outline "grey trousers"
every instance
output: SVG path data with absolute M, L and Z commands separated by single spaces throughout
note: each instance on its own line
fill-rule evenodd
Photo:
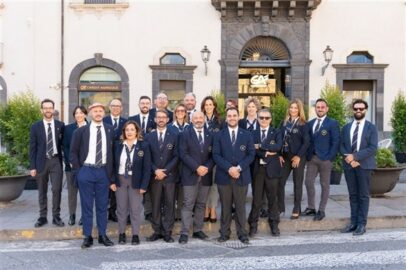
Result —
M 48 181 L 51 180 L 52 200 L 52 217 L 60 217 L 60 211 L 61 197 L 63 174 L 62 165 L 58 157 L 54 157 L 50 159 L 46 159 L 45 166 L 41 173 L 37 174 L 36 178 L 38 187 L 39 211 L 41 217 L 47 218 L 47 206 L 48 202 L 47 198 L 48 186 Z
M 245 205 L 246 197 L 247 195 L 248 185 L 241 186 L 237 184 L 233 179 L 232 183 L 228 185 L 218 185 L 218 189 L 220 197 L 221 207 L 221 226 L 220 231 L 221 235 L 229 236 L 231 232 L 230 228 L 232 219 L 232 214 L 231 212 L 233 203 L 235 207 L 235 224 L 238 237 L 247 235 L 247 231 L 245 227 L 246 223 L 247 223 Z
M 119 230 L 119 234 L 125 233 L 127 222 L 128 213 L 130 213 L 131 224 L 132 230 L 132 235 L 139 235 L 140 226 L 141 222 L 142 202 L 143 197 L 139 189 L 135 189 L 131 187 L 131 177 L 127 178 L 121 175 L 119 177 L 120 183 L 120 187 L 117 187 L 116 195 L 117 207 L 117 214 Z
M 175 219 L 180 219 L 182 215 L 181 213 L 183 206 L 184 196 L 183 191 L 183 187 L 181 183 L 179 182 L 180 183 L 176 183 L 175 190 Z
M 67 181 L 68 195 L 68 201 L 69 215 L 77 214 L 76 213 L 77 205 L 77 201 L 78 187 L 74 185 L 74 183 L 72 173 L 71 171 L 66 171 L 65 173 Z
M 206 207 L 211 208 L 217 208 L 218 204 L 219 196 L 217 185 L 214 180 L 215 179 L 216 167 L 216 165 L 213 169 L 213 175 L 212 182 L 212 186 L 210 186 L 206 203 Z
M 183 192 L 184 198 L 182 210 L 182 225 L 181 234 L 188 234 L 193 221 L 193 232 L 202 231 L 204 220 L 204 215 L 206 202 L 208 193 L 210 186 L 203 186 L 200 181 L 198 184 L 191 186 L 183 186 Z M 193 213 L 195 215 L 192 217 Z
M 175 187 L 175 183 L 166 183 L 165 180 L 161 180 L 152 179 L 150 185 L 152 205 L 152 227 L 155 233 L 160 234 L 171 235 L 174 224 L 174 219 Z M 163 212 L 161 210 L 163 206 Z
M 330 187 L 330 176 L 332 168 L 332 163 L 329 159 L 324 161 L 319 159 L 316 155 L 313 155 L 312 159 L 307 162 L 307 169 L 306 173 L 305 184 L 307 192 L 308 202 L 308 208 L 315 209 L 315 180 L 318 173 L 320 177 L 321 193 L 319 207 L 319 211 L 325 211 L 328 199 Z

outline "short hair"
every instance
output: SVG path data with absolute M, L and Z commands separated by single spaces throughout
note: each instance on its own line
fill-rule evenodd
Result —
M 238 108 L 238 106 L 237 101 L 232 99 L 228 99 L 225 105 L 227 106 L 227 103 L 231 103 L 234 107 Z
M 158 109 L 157 111 L 156 109 L 155 118 L 157 114 L 159 113 L 163 113 L 167 116 L 165 117 L 169 117 L 169 114 L 167 110 L 163 109 Z
M 244 110 L 247 111 L 247 108 L 250 103 L 254 103 L 255 107 L 256 106 L 258 112 L 261 108 L 261 105 L 259 101 L 256 97 L 248 97 L 245 101 L 244 106 Z
M 143 99 L 149 99 L 147 100 L 151 101 L 151 98 L 148 96 L 144 95 L 140 97 L 139 100 L 140 101 Z
M 272 114 L 270 110 L 266 108 L 264 108 L 258 111 L 258 117 L 260 113 L 268 113 L 272 118 Z
M 184 97 L 184 98 L 188 96 L 192 96 L 195 100 L 196 99 L 196 95 L 192 92 L 189 92 L 185 94 Z
M 73 111 L 72 115 L 73 115 L 74 118 L 75 116 L 75 112 L 76 114 L 77 109 L 80 109 L 82 113 L 84 113 L 86 115 L 88 114 L 87 110 L 84 106 L 80 105 L 78 106 L 76 106 Z
M 328 103 L 325 99 L 321 98 L 318 98 L 315 103 L 316 104 L 319 102 L 324 102 L 327 106 L 328 108 Z
M 239 116 L 239 112 L 238 108 L 234 107 L 230 107 L 226 109 L 226 113 L 227 115 L 228 111 L 235 110 Z
M 161 91 L 158 93 L 157 94 L 155 97 L 155 99 L 157 99 L 159 95 L 163 94 L 164 95 L 168 98 L 168 95 L 165 93 L 167 92 Z
M 43 104 L 46 103 L 52 103 L 53 107 L 55 107 L 55 104 L 53 100 L 47 98 L 41 101 L 41 108 L 43 108 Z
M 354 100 L 352 104 L 352 108 L 354 108 L 354 105 L 357 104 L 363 104 L 365 105 L 365 109 L 368 109 L 368 104 L 365 100 L 361 99 L 358 99 Z
M 126 140 L 127 139 L 125 134 L 125 130 L 127 126 L 132 124 L 134 125 L 137 132 L 137 140 L 143 141 L 143 136 L 142 134 L 143 132 L 139 125 L 135 121 L 131 120 L 127 120 L 129 121 L 126 121 L 124 125 L 123 125 L 121 137 L 122 140 Z
M 118 102 L 122 103 L 122 99 L 120 98 L 114 98 L 110 101 L 109 105 L 111 105 L 111 103 L 115 100 L 120 101 Z

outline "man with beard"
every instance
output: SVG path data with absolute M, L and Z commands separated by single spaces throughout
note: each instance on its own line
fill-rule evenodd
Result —
M 30 175 L 36 178 L 38 186 L 38 195 L 40 212 L 40 216 L 35 224 L 35 227 L 40 227 L 47 224 L 47 200 L 48 182 L 51 181 L 52 191 L 52 212 L 53 218 L 52 223 L 59 227 L 65 226 L 60 217 L 60 207 L 63 175 L 62 168 L 62 153 L 61 148 L 64 130 L 64 123 L 54 119 L 54 102 L 49 99 L 44 99 L 41 103 L 41 110 L 43 119 L 33 124 L 30 130 L 30 143 L 29 147 L 30 165 Z
M 150 114 L 151 106 L 151 98 L 147 96 L 141 96 L 139 101 L 139 105 L 140 113 L 136 115 L 129 117 L 128 121 L 129 120 L 132 120 L 136 122 L 141 128 L 143 131 L 144 135 L 148 133 L 149 133 L 156 128 L 156 124 L 155 124 L 153 116 Z
M 339 125 L 337 121 L 328 117 L 327 118 L 328 108 L 328 103 L 323 99 L 318 99 L 315 104 L 315 110 L 317 117 L 307 123 L 309 132 L 310 142 L 307 154 L 307 167 L 305 183 L 307 192 L 308 201 L 308 205 L 304 213 L 306 216 L 314 215 L 314 221 L 321 221 L 325 216 L 325 210 L 328 200 L 330 185 L 330 176 L 333 162 L 337 154 L 339 145 Z M 315 201 L 315 180 L 318 173 L 320 177 L 321 193 L 319 207 L 316 214 Z
M 191 120 L 191 114 L 196 111 L 195 106 L 196 108 L 196 97 L 194 93 L 190 92 L 185 94 L 183 102 L 186 108 L 186 110 L 188 115 L 189 123 Z
M 179 240 L 179 244 L 187 244 L 189 230 L 193 222 L 193 238 L 197 238 L 203 240 L 209 237 L 202 231 L 203 227 L 205 206 L 209 189 L 212 183 L 212 169 L 214 165 L 211 152 L 213 136 L 205 126 L 205 116 L 201 111 L 192 113 L 192 127 L 187 129 L 181 134 L 179 148 L 180 157 L 182 161 L 182 182 L 184 198 L 182 210 L 182 225 L 181 234 Z
M 173 112 L 169 110 L 168 106 L 169 104 L 168 95 L 164 92 L 160 92 L 155 98 L 154 102 L 155 108 L 152 108 L 150 111 L 150 115 L 152 119 L 155 119 L 155 115 L 158 110 L 166 110 L 168 115 L 168 119 L 169 119 L 168 123 L 171 123 L 173 120 Z
M 227 108 L 226 113 L 227 127 L 221 130 L 214 139 L 213 146 L 213 158 L 217 166 L 215 178 L 220 197 L 221 207 L 221 224 L 219 242 L 224 242 L 229 240 L 231 231 L 230 228 L 232 217 L 231 212 L 233 203 L 235 207 L 235 221 L 237 234 L 240 241 L 245 244 L 249 243 L 247 232 L 245 226 L 247 221 L 246 218 L 245 204 L 248 186 L 251 182 L 250 164 L 253 162 L 255 155 L 255 150 L 252 136 L 249 131 L 242 129 L 238 127 L 239 115 L 237 108 Z
M 354 120 L 343 127 L 341 138 L 340 152 L 346 158 L 343 162 L 344 172 L 349 193 L 351 213 L 351 222 L 340 232 L 345 233 L 353 232 L 353 235 L 363 235 L 366 231 L 367 218 L 369 205 L 369 190 L 370 178 L 372 170 L 376 168 L 376 162 L 375 155 L 377 148 L 378 140 L 377 129 L 373 124 L 365 119 L 368 106 L 367 102 L 361 99 L 358 99 L 353 102 L 352 106 L 354 114 Z

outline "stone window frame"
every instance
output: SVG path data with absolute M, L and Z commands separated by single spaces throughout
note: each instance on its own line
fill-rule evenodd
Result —
M 161 57 L 160 57 L 159 61 L 160 65 L 180 65 L 185 66 L 186 64 L 186 58 L 179 53 L 168 53 L 170 52 L 166 53 Z M 162 63 L 162 60 L 167 56 L 180 56 L 178 57 L 182 58 L 183 62 L 182 64 L 178 64 L 172 63 L 168 64 Z
M 374 56 L 372 55 L 367 51 L 354 51 L 349 55 L 347 56 L 346 61 L 347 64 L 373 64 L 374 62 Z M 371 61 L 369 62 L 361 62 L 349 61 L 349 58 L 353 56 L 363 56 L 368 59 Z

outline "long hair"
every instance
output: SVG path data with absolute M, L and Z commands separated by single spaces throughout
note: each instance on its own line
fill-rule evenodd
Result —
M 187 110 L 186 112 L 186 107 L 183 103 L 179 103 L 175 106 L 174 113 L 173 122 L 177 122 L 176 116 L 176 112 L 180 106 L 181 107 L 184 108 L 185 112 L 185 116 L 183 120 L 185 124 L 186 123 L 188 123 L 189 122 Z
M 132 125 L 130 124 L 134 125 L 137 133 L 137 139 L 138 141 L 142 141 L 143 140 L 143 136 L 142 134 L 143 132 L 139 125 L 134 121 L 132 120 L 128 120 L 124 125 L 122 129 L 121 140 L 123 141 L 127 139 L 125 134 L 125 130 L 127 126 Z
M 299 99 L 294 99 L 290 101 L 288 106 L 284 122 L 284 124 L 286 124 L 288 120 L 289 122 L 290 116 L 289 110 L 292 104 L 296 104 L 298 108 L 298 112 L 299 122 L 302 126 L 303 125 L 306 123 L 306 118 L 304 110 L 304 107 L 302 101 Z
M 207 96 L 202 100 L 201 105 L 201 110 L 206 116 L 205 105 L 205 104 L 207 100 L 211 100 L 214 106 L 213 114 L 215 119 L 217 119 L 217 121 L 221 121 L 220 120 L 219 114 L 217 110 L 217 103 L 213 97 L 211 96 Z

